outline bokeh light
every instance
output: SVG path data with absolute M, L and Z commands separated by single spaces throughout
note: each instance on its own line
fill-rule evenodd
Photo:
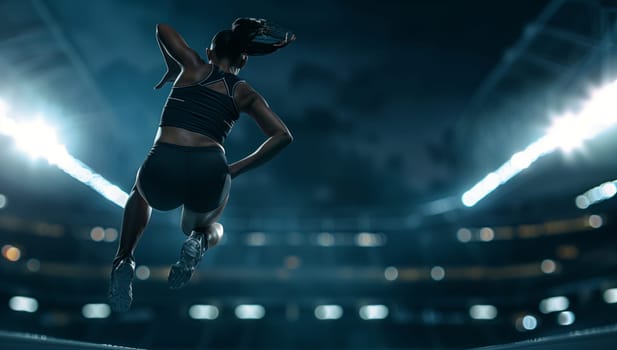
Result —
M 547 298 L 540 302 L 539 307 L 540 311 L 545 314 L 553 312 L 561 311 L 566 310 L 569 306 L 569 299 L 564 296 L 557 296 L 553 297 Z
M 213 320 L 219 318 L 219 310 L 217 306 L 211 305 L 204 305 L 196 304 L 198 305 L 193 305 L 189 308 L 188 313 L 190 318 L 194 319 L 207 320 Z
M 602 227 L 603 223 L 603 220 L 601 216 L 597 215 L 590 215 L 588 221 L 590 227 L 594 228 L 598 228 Z
M 29 297 L 21 296 L 15 296 L 9 299 L 9 306 L 12 310 L 25 312 L 32 313 L 38 311 L 39 304 L 37 300 L 33 298 Z
M 446 274 L 445 270 L 443 267 L 439 266 L 433 266 L 435 267 L 431 268 L 430 273 L 431 278 L 436 281 L 440 281 L 444 279 Z
M 115 241 L 118 237 L 118 231 L 114 228 L 108 228 L 104 230 L 104 240 L 107 242 L 111 242 Z
M 471 241 L 472 238 L 472 234 L 470 230 L 466 228 L 460 228 L 457 232 L 457 239 L 461 242 L 465 243 Z
M 135 273 L 136 277 L 141 280 L 147 280 L 150 276 L 151 273 L 149 267 L 145 265 L 141 265 L 136 268 Z
M 7 205 L 7 197 L 5 195 L 1 194 L 0 195 L 0 209 L 2 209 L 6 207 Z
M 37 272 L 41 269 L 40 268 L 41 265 L 39 260 L 34 258 L 31 258 L 30 260 L 29 258 L 26 264 L 27 269 L 32 272 Z
M 90 236 L 93 241 L 99 242 L 104 240 L 105 236 L 105 232 L 103 228 L 101 227 L 94 227 L 90 232 Z
M 557 319 L 557 323 L 560 325 L 565 326 L 572 325 L 575 321 L 575 316 L 573 312 L 569 311 L 563 311 L 558 314 Z
M 343 314 L 343 310 L 341 306 L 337 305 L 320 305 L 315 308 L 314 313 L 316 318 L 320 320 L 335 320 L 341 318 Z
M 266 245 L 267 241 L 267 238 L 265 233 L 261 232 L 252 232 L 247 234 L 246 239 L 246 244 L 250 246 L 262 246 Z
M 300 265 L 301 262 L 299 257 L 297 256 L 289 256 L 285 258 L 284 264 L 287 269 L 297 269 Z
M 540 266 L 543 273 L 547 274 L 551 274 L 555 272 L 556 270 L 557 265 L 556 264 L 553 260 L 549 259 L 546 259 L 541 262 L 541 266 Z
M 259 319 L 263 318 L 265 315 L 265 309 L 262 305 L 254 304 L 242 304 L 235 307 L 235 314 L 238 319 L 244 319 L 248 320 Z
M 389 266 L 391 267 L 386 267 L 384 271 L 384 277 L 389 281 L 393 281 L 397 279 L 399 275 L 399 272 L 397 268 L 395 267 Z
M 522 318 L 522 326 L 524 330 L 530 331 L 536 329 L 538 325 L 538 322 L 536 317 L 531 315 L 527 315 Z
M 359 312 L 359 316 L 364 320 L 377 320 L 384 319 L 389 315 L 389 310 L 387 306 L 379 304 L 381 305 L 365 305 L 360 307 Z
M 485 242 L 488 242 L 493 240 L 495 236 L 494 230 L 492 228 L 488 227 L 485 227 L 480 230 L 480 239 Z
M 603 298 L 606 303 L 612 304 L 617 303 L 617 288 L 610 288 L 612 289 L 608 289 L 603 292 Z
M 497 317 L 498 312 L 496 307 L 493 305 L 472 305 L 469 309 L 469 314 L 472 319 L 481 320 L 491 320 Z
M 109 317 L 111 313 L 111 309 L 109 305 L 101 303 L 95 303 L 91 304 L 87 304 L 82 307 L 82 313 L 83 317 L 90 319 L 100 319 Z
M 318 234 L 316 238 L 317 242 L 318 245 L 326 247 L 332 246 L 335 244 L 335 240 L 334 236 L 330 233 L 326 232 L 323 232 Z
M 14 262 L 18 261 L 21 257 L 21 250 L 18 248 L 14 246 L 10 245 L 4 245 L 2 248 L 2 253 L 3 257 L 9 261 Z

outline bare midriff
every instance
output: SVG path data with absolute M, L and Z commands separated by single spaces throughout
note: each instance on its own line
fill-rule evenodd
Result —
M 159 128 L 154 142 L 161 142 L 179 145 L 181 146 L 198 147 L 215 146 L 221 148 L 224 152 L 224 147 L 216 141 L 209 137 L 199 133 L 193 132 L 182 128 L 166 126 Z

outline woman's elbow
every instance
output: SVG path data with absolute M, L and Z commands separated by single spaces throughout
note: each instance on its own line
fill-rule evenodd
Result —
M 270 134 L 269 138 L 273 143 L 277 145 L 277 147 L 284 147 L 291 143 L 293 141 L 293 137 L 289 131 L 287 130 L 283 130 Z
M 172 27 L 167 24 L 163 23 L 157 23 L 156 25 L 155 32 L 157 36 L 158 37 L 159 37 L 166 34 L 166 33 L 170 32 L 171 28 Z
M 282 134 L 282 139 L 285 145 L 286 145 L 290 144 L 293 140 L 293 137 L 289 131 L 286 131 L 286 132 Z

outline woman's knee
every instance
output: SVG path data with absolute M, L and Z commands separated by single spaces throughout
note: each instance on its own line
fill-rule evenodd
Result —
M 181 224 L 182 230 L 185 235 L 189 235 L 194 230 L 199 229 L 200 224 L 204 220 L 203 216 L 205 214 L 193 212 L 184 208 L 183 208 Z
M 188 236 L 193 230 L 192 225 L 191 225 L 183 218 L 181 225 L 182 230 L 184 234 Z
M 217 220 L 221 213 L 224 205 L 223 205 L 211 211 L 202 213 L 193 212 L 185 208 L 183 208 L 182 218 L 181 222 L 181 226 L 184 233 L 188 235 L 194 230 L 204 231 L 212 224 Z

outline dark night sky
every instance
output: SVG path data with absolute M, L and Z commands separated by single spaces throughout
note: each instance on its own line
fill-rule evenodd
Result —
M 60 28 L 87 68 L 112 112 L 104 123 L 91 116 L 80 116 L 79 122 L 58 116 L 65 132 L 62 137 L 71 151 L 96 170 L 126 190 L 130 189 L 137 169 L 151 145 L 169 85 L 162 91 L 152 90 L 165 68 L 154 38 L 155 23 L 166 22 L 175 27 L 193 48 L 202 53 L 215 32 L 228 26 L 236 17 L 245 16 L 267 18 L 293 30 L 299 39 L 292 45 L 270 56 L 250 58 L 248 67 L 239 74 L 260 91 L 293 132 L 296 141 L 270 164 L 238 178 L 232 189 L 232 206 L 362 207 L 367 208 L 399 207 L 446 195 L 458 194 L 461 184 L 471 180 L 456 178 L 457 154 L 451 145 L 453 121 L 460 115 L 478 85 L 520 35 L 524 26 L 535 18 L 546 3 L 542 1 L 244 1 L 222 2 L 192 1 L 81 1 L 61 0 L 47 3 Z M 256 126 L 248 117 L 242 117 L 227 141 L 228 159 L 233 162 L 251 151 L 264 140 Z M 62 87 L 58 85 L 54 93 L 62 95 Z M 108 125 L 112 134 L 97 125 Z
M 212 36 L 240 17 L 267 18 L 295 32 L 297 41 L 270 56 L 252 57 L 240 74 L 265 97 L 293 133 L 295 141 L 272 161 L 233 180 L 230 200 L 220 221 L 225 227 L 224 241 L 206 254 L 189 287 L 171 292 L 166 285 L 168 266 L 176 260 L 185 237 L 179 228 L 180 210 L 155 212 L 135 252 L 137 265 L 150 276 L 135 282 L 133 312 L 103 320 L 84 320 L 84 303 L 104 303 L 111 262 L 127 232 L 121 208 L 43 159 L 30 160 L 0 123 L 0 201 L 1 260 L 0 329 L 140 347 L 253 348 L 469 348 L 586 329 L 615 323 L 615 310 L 600 299 L 615 284 L 615 199 L 581 210 L 575 206 L 576 195 L 616 178 L 617 125 L 570 153 L 558 151 L 547 154 L 471 208 L 465 208 L 460 196 L 485 176 L 484 189 L 489 190 L 504 178 L 502 169 L 519 171 L 535 158 L 519 152 L 546 133 L 552 122 L 572 111 L 592 120 L 604 114 L 603 103 L 586 110 L 587 92 L 617 78 L 617 19 L 610 1 L 478 0 L 315 0 L 311 1 L 251 0 L 0 0 L 0 100 L 11 105 L 8 117 L 22 123 L 40 114 L 56 131 L 71 154 L 128 193 L 138 170 L 151 147 L 170 87 L 153 90 L 166 69 L 155 38 L 156 23 L 169 23 L 203 56 Z M 225 143 L 229 163 L 247 156 L 266 139 L 249 116 L 241 116 Z M 565 314 L 537 312 L 542 300 L 559 294 L 568 297 L 567 312 L 576 313 L 576 323 L 569 328 L 558 322 Z M 7 308 L 17 294 L 38 299 L 37 314 L 14 313 Z M 195 304 L 216 306 L 218 320 L 188 320 Z M 238 320 L 240 304 L 263 305 L 264 320 Z M 385 320 L 363 321 L 362 308 L 369 305 L 386 306 Z M 320 322 L 319 305 L 340 305 L 341 320 Z M 497 67 L 504 73 L 482 99 L 472 99 Z M 538 329 L 519 333 L 525 315 L 536 315 Z M 493 306 L 496 319 L 472 320 L 475 309 L 488 309 Z M 574 141 L 588 133 L 567 129 L 558 141 Z M 598 192 L 608 195 L 612 187 L 603 185 Z M 11 260 L 8 250 L 21 252 Z

